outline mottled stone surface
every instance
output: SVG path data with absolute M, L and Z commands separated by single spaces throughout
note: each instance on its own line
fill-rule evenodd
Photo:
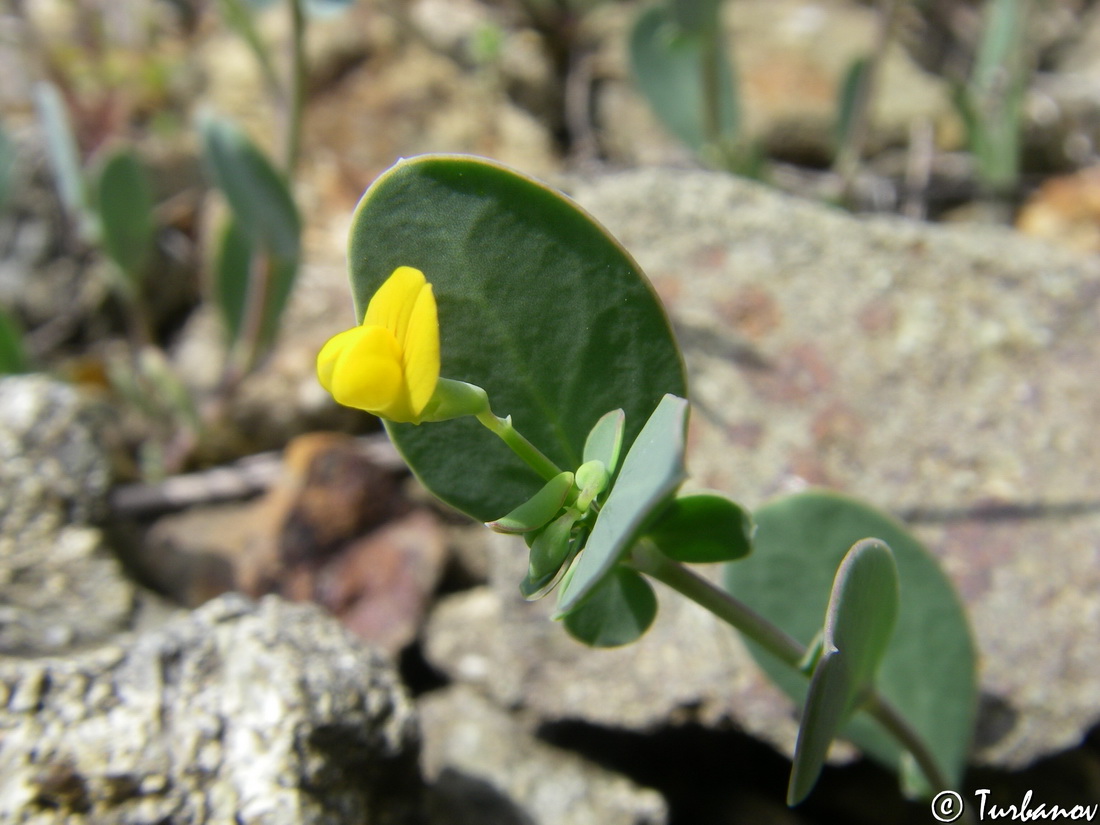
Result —
M 576 755 L 536 740 L 520 719 L 467 685 L 428 694 L 418 704 L 424 740 L 423 763 L 426 778 L 433 782 L 432 821 L 444 825 L 570 825 L 657 825 L 666 821 L 665 804 L 659 795 Z
M 132 609 L 134 590 L 103 543 L 101 532 L 89 523 L 103 514 L 110 473 L 102 441 L 101 421 L 94 405 L 70 386 L 40 375 L 0 377 L 0 653 L 54 652 L 103 639 L 125 626 Z
M 780 493 L 820 484 L 847 491 L 885 509 L 912 516 L 915 530 L 942 562 L 967 602 L 981 655 L 981 688 L 998 716 L 983 728 L 976 760 L 1014 767 L 1075 744 L 1100 718 L 1094 695 L 1100 676 L 1095 630 L 1100 614 L 1100 449 L 1092 429 L 1100 411 L 1097 371 L 1100 366 L 1100 264 L 999 229 L 929 227 L 890 219 L 859 219 L 723 175 L 648 170 L 577 182 L 573 192 L 634 254 L 669 307 L 688 361 L 695 408 L 689 437 L 692 484 L 722 490 L 753 507 Z M 573 716 L 609 725 L 654 725 L 667 718 L 732 719 L 753 733 L 788 748 L 792 740 L 791 710 L 748 661 L 740 644 L 691 605 L 668 612 L 637 646 L 614 652 L 583 651 L 516 595 L 514 570 L 492 588 L 459 595 L 440 609 L 429 638 L 429 655 L 460 679 L 478 682 L 505 703 L 524 702 L 553 718 Z
M 413 711 L 389 660 L 365 648 L 315 606 L 292 606 L 272 596 L 257 604 L 237 596 L 224 596 L 156 631 L 68 658 L 0 659 L 0 818 L 7 823 L 212 823 L 243 822 L 282 825 L 392 825 L 409 821 L 417 798 L 416 733 Z

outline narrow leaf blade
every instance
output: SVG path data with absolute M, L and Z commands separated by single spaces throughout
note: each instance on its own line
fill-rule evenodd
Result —
M 531 498 L 501 518 L 485 523 L 488 527 L 499 532 L 510 533 L 523 533 L 532 531 L 543 527 L 556 515 L 563 505 L 568 494 L 573 485 L 574 474 L 570 472 L 563 472 L 549 481 Z
M 155 225 L 153 215 L 154 204 L 147 176 L 137 156 L 131 148 L 122 146 L 110 153 L 100 167 L 95 194 L 106 251 L 125 275 L 131 287 L 136 289 L 140 286 L 153 250 Z
M 846 717 L 846 709 L 852 682 L 845 658 L 840 651 L 832 649 L 826 651 L 818 661 L 809 686 L 793 759 L 787 794 L 787 804 L 793 806 L 803 801 L 813 788 L 825 762 L 830 744 L 834 740 Z

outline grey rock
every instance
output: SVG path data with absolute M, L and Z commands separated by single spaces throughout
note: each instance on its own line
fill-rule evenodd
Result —
M 1092 428 L 1100 403 L 1095 376 L 1100 365 L 1100 260 L 1080 257 L 996 228 L 932 227 L 886 218 L 855 218 L 724 175 L 646 170 L 577 182 L 572 192 L 636 257 L 668 306 L 686 352 L 695 406 L 689 436 L 691 484 L 723 491 L 752 507 L 777 494 L 819 484 L 843 490 L 912 519 L 915 531 L 939 558 L 967 603 L 981 656 L 980 678 L 987 705 L 999 708 L 999 725 L 982 725 L 975 761 L 1015 768 L 1076 744 L 1100 719 L 1093 688 L 1100 680 L 1095 631 L 1100 612 L 1100 515 L 1095 504 L 1100 448 Z M 607 725 L 644 728 L 679 719 L 727 720 L 789 751 L 794 728 L 791 708 L 748 659 L 740 642 L 694 607 L 662 594 L 662 614 L 653 630 L 636 645 L 619 651 L 584 651 L 544 618 L 548 607 L 519 602 L 515 568 L 485 589 L 458 595 L 441 606 L 428 633 L 428 656 L 454 678 L 479 684 L 503 704 L 522 704 L 548 718 L 576 718 Z M 522 557 L 522 545 L 497 552 Z
M 123 575 L 118 562 L 104 546 L 101 532 L 89 523 L 103 515 L 110 475 L 97 408 L 72 387 L 40 375 L 0 378 L 0 653 L 52 652 L 106 638 L 126 626 L 133 606 L 134 588 Z
M 627 779 L 602 768 L 574 754 L 536 740 L 521 720 L 467 685 L 429 693 L 418 704 L 424 741 L 422 761 L 425 776 L 433 782 L 431 809 L 433 824 L 458 825 L 492 822 L 496 825 L 655 825 L 667 819 L 665 803 L 656 792 L 639 788 Z
M 272 596 L 257 604 L 238 596 L 224 596 L 155 631 L 72 657 L 34 660 L 0 659 L 0 820 L 11 823 L 204 823 L 249 822 L 271 825 L 388 825 L 412 821 L 418 783 L 415 716 L 389 660 L 365 648 L 315 606 L 291 605 Z

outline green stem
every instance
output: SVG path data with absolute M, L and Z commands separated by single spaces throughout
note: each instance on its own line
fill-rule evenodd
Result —
M 562 471 L 548 458 L 515 429 L 511 421 L 511 417 L 503 418 L 497 416 L 487 409 L 476 415 L 477 420 L 488 429 L 502 439 L 509 448 L 536 472 L 547 481 L 559 475 Z
M 727 592 L 683 565 L 665 556 L 650 542 L 642 540 L 636 543 L 627 562 L 630 567 L 659 581 L 696 603 L 730 625 L 783 662 L 806 676 L 810 676 L 799 666 L 807 652 L 802 644 Z M 881 724 L 913 757 L 929 782 L 938 789 L 948 789 L 950 785 L 918 732 L 877 692 L 871 690 L 862 708 Z

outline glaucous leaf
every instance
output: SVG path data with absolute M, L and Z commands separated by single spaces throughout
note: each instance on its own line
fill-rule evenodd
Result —
M 855 544 L 844 558 L 836 574 L 826 614 L 822 639 L 823 654 L 816 664 L 808 690 L 788 787 L 788 804 L 793 805 L 802 801 L 812 788 L 824 764 L 829 745 L 873 683 L 875 673 L 886 651 L 896 619 L 898 604 L 897 570 L 889 547 L 877 539 L 866 539 Z
M 76 140 L 64 101 L 57 87 L 51 83 L 43 81 L 35 85 L 34 92 L 36 110 L 44 133 L 46 154 L 58 188 L 62 203 L 71 218 L 77 225 L 86 241 L 97 239 L 99 229 L 94 211 L 90 208 L 88 189 Z
M 420 268 L 433 287 L 439 308 L 442 376 L 485 387 L 496 415 L 511 416 L 517 429 L 562 470 L 580 466 L 588 432 L 607 411 L 622 408 L 627 416 L 624 443 L 630 444 L 664 393 L 686 394 L 683 364 L 665 313 L 647 280 L 627 253 L 591 216 L 551 188 L 488 160 L 462 156 L 430 155 L 402 160 L 376 180 L 360 201 L 350 233 L 349 269 L 357 316 L 360 321 L 371 295 L 399 265 Z M 483 522 L 511 510 L 542 487 L 543 480 L 478 423 L 469 417 L 427 425 L 386 424 L 396 446 L 423 483 L 438 497 Z
M 813 491 L 778 499 L 753 512 L 756 529 L 753 555 L 726 568 L 725 583 L 730 592 L 804 644 L 808 644 L 819 630 L 828 603 L 835 572 L 850 547 L 864 538 L 875 537 L 887 543 L 894 554 L 899 582 L 899 609 L 893 636 L 877 674 L 876 689 L 924 739 L 945 776 L 956 786 L 960 780 L 969 749 L 976 711 L 975 649 L 960 598 L 933 557 L 900 523 L 865 504 L 834 493 Z M 856 713 L 840 734 L 888 766 L 897 768 L 902 755 L 896 742 L 869 716 Z M 760 665 L 801 705 L 807 690 L 805 679 L 758 648 L 750 645 Z

